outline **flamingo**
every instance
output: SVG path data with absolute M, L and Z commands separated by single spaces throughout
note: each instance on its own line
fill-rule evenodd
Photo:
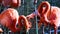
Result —
M 2 2 L 3 6 L 8 7 L 12 7 L 16 8 L 20 6 L 21 6 L 21 0 L 3 0 L 3 4 Z
M 54 27 L 54 34 L 58 34 L 56 33 L 56 29 L 60 26 L 60 8 L 55 6 L 50 6 L 49 2 L 47 1 L 45 1 L 41 3 L 38 8 L 38 12 L 40 13 L 40 19 L 41 17 L 40 22 L 41 23 L 37 26 L 40 26 L 42 22 L 43 23 L 47 25 L 48 23 L 52 26 Z M 46 7 L 43 7 L 44 6 Z M 44 8 L 44 9 L 43 10 L 43 8 Z
M 24 25 L 27 31 L 28 33 L 28 31 L 31 27 L 31 25 L 28 21 L 26 17 L 23 15 L 19 16 L 18 12 L 16 12 L 18 11 L 12 8 L 9 8 L 5 10 L 0 14 L 0 24 L 1 24 L 9 29 L 13 32 L 16 32 L 21 30 L 22 26 L 22 25 Z M 23 20 L 23 24 L 20 22 Z M 15 26 L 18 24 L 18 27 Z
M 60 15 L 59 14 L 60 14 L 60 8 L 55 6 L 50 6 L 49 2 L 48 1 L 44 1 L 38 6 L 38 9 L 37 9 L 38 11 L 37 11 L 38 14 L 36 15 L 40 17 L 40 21 L 39 20 L 38 27 L 40 28 L 40 27 L 44 23 L 45 26 L 47 26 L 47 24 L 50 24 L 52 28 L 52 26 L 54 27 L 54 34 L 56 34 L 56 29 L 60 26 Z M 33 13 L 30 14 L 30 15 L 27 15 L 29 21 L 29 19 L 34 18 L 35 14 Z M 40 14 L 40 15 L 39 15 Z
M 16 10 L 12 8 L 9 8 L 5 10 L 0 14 L 0 24 L 1 24 L 9 29 L 14 32 L 15 32 L 21 29 L 21 25 L 20 28 L 17 28 L 16 25 L 18 22 L 19 15 L 17 11 L 18 10 Z

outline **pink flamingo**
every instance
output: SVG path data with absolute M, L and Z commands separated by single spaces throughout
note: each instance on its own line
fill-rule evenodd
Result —
M 21 6 L 21 0 L 3 0 L 3 3 L 2 4 L 6 7 L 14 7 L 15 8 Z

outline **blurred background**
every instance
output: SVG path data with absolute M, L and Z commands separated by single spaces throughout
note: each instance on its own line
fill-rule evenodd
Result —
M 26 16 L 30 14 L 36 10 L 37 10 L 37 9 L 39 5 L 42 1 L 48 1 L 49 2 L 51 6 L 55 6 L 60 7 L 60 0 L 37 0 L 37 2 L 38 3 L 34 4 L 34 0 L 21 0 L 21 6 L 17 8 L 14 8 L 18 10 L 20 16 L 21 15 L 25 15 Z M 7 30 L 9 29 L 3 26 L 1 24 L 0 27 L 1 28 L 5 31 L 1 34 L 24 34 L 25 32 L 24 31 L 26 30 L 22 30 L 19 32 L 15 32 L 17 33 L 12 32 L 9 30 Z M 35 19 L 37 18 L 33 19 L 32 18 L 33 27 L 29 30 L 29 34 L 36 34 L 37 33 L 36 30 L 36 24 L 33 22 L 37 21 Z M 48 26 L 44 28 L 44 34 L 50 34 L 49 31 L 50 33 L 49 28 L 49 26 Z M 38 29 L 38 34 L 42 34 L 43 30 L 43 26 L 44 26 L 43 24 L 39 30 Z M 4 8 L 3 6 L 0 6 L 0 12 L 2 12 Z M 51 32 L 51 34 L 54 34 L 54 29 L 52 27 Z M 59 29 L 58 27 L 58 34 L 60 34 L 60 30 L 59 32 L 60 27 Z M 35 5 L 36 5 L 36 6 L 35 7 Z M 35 10 L 35 8 L 36 8 L 36 9 Z

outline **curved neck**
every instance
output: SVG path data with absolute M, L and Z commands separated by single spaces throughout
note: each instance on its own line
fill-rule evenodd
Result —
M 19 18 L 20 24 L 22 19 L 23 20 L 23 24 L 25 27 L 27 32 L 30 28 L 30 25 L 27 19 L 24 15 L 21 15 Z
M 27 27 L 28 22 L 25 16 L 23 15 L 22 14 L 19 18 L 19 20 L 20 24 L 18 25 L 21 25 L 22 24 L 21 21 L 23 20 L 25 26 Z
M 41 14 L 45 14 L 46 12 L 50 10 L 50 4 L 46 1 L 45 1 L 41 3 L 38 8 L 38 12 Z M 43 8 L 45 5 L 45 11 Z M 44 10 L 44 11 L 43 12 L 43 10 Z

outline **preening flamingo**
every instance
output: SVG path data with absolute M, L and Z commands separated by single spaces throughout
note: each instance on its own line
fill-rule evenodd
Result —
M 27 19 L 24 15 L 20 16 L 19 15 L 17 11 L 18 10 L 16 10 L 12 8 L 9 8 L 5 10 L 0 14 L 0 24 L 1 24 L 6 27 L 10 29 L 10 30 L 14 32 L 21 31 L 19 30 L 23 27 L 21 26 L 24 25 L 27 31 L 31 28 L 31 24 L 29 23 Z M 21 22 L 23 19 L 23 25 Z M 16 24 L 18 24 L 18 27 L 16 27 Z
M 41 23 L 44 23 L 45 24 L 49 23 L 52 26 L 54 27 L 54 34 L 56 34 L 56 29 L 57 29 L 57 27 L 59 27 L 60 26 L 60 8 L 55 6 L 50 6 L 49 2 L 45 1 L 41 3 L 38 8 L 38 11 L 40 13 L 40 17 L 41 19 L 40 19 L 40 24 L 38 24 L 39 27 L 41 25 Z M 45 8 L 43 9 L 43 8 Z M 44 7 L 45 6 L 45 7 Z
M 46 27 L 48 23 L 52 26 L 54 26 L 54 31 L 55 29 L 54 33 L 56 34 L 56 30 L 58 26 L 59 28 L 60 24 L 60 8 L 55 6 L 50 6 L 49 2 L 48 1 L 44 1 L 39 5 L 38 9 L 37 14 L 38 12 L 37 16 L 41 16 L 40 17 L 40 20 L 38 24 L 38 26 L 39 28 L 42 24 L 43 22 L 45 25 Z M 29 14 L 31 15 L 27 15 L 28 19 L 33 18 L 34 18 L 35 14 L 33 13 Z M 41 15 L 39 15 L 39 14 L 40 14 Z
M 9 8 L 5 10 L 0 14 L 0 24 L 1 24 L 6 27 L 10 29 L 11 31 L 15 32 L 21 29 L 21 25 L 20 28 L 17 28 L 16 25 L 18 22 L 19 15 L 17 11 L 18 10 L 16 10 L 12 8 Z

